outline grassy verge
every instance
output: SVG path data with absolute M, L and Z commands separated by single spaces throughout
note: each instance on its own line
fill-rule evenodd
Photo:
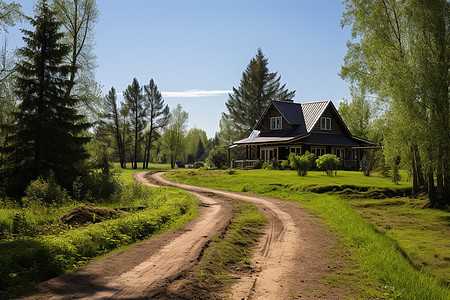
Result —
M 127 164 L 128 168 L 126 169 L 122 169 L 118 163 L 114 163 L 114 167 L 115 166 L 117 171 L 120 173 L 122 180 L 124 180 L 125 184 L 129 184 L 134 182 L 133 175 L 133 174 L 137 172 L 150 171 L 155 171 L 170 170 L 170 164 L 149 164 L 149 168 L 147 169 L 142 169 L 142 167 L 137 169 L 131 169 L 131 164 Z M 139 166 L 141 164 L 138 164 L 138 168 Z
M 358 264 L 365 282 L 369 277 L 379 288 L 379 295 L 364 295 L 370 296 L 399 299 L 450 299 L 450 290 L 443 277 L 438 277 L 440 272 L 427 271 L 426 266 L 412 263 L 408 258 L 415 251 L 411 248 L 418 249 L 415 253 L 428 250 L 422 248 L 424 244 L 419 238 L 427 235 L 426 239 L 434 242 L 433 248 L 443 247 L 443 253 L 447 253 L 450 246 L 448 240 L 448 219 L 450 215 L 447 211 L 438 213 L 432 210 L 425 210 L 415 207 L 416 211 L 427 211 L 427 214 L 434 215 L 435 224 L 428 224 L 429 219 L 420 217 L 420 212 L 415 220 L 422 233 L 412 245 L 406 237 L 417 233 L 406 227 L 398 228 L 401 233 L 387 234 L 363 217 L 349 205 L 349 201 L 354 207 L 356 202 L 368 201 L 367 197 L 350 200 L 345 200 L 342 196 L 328 193 L 324 194 L 305 192 L 305 186 L 350 185 L 372 188 L 383 188 L 394 189 L 398 187 L 387 179 L 379 177 L 365 177 L 361 174 L 356 172 L 342 172 L 342 177 L 330 178 L 311 171 L 305 178 L 300 178 L 294 172 L 284 171 L 253 170 L 249 171 L 239 171 L 237 175 L 229 175 L 224 171 L 208 172 L 186 172 L 174 174 L 166 174 L 168 178 L 191 184 L 214 188 L 258 194 L 296 201 L 301 203 L 311 211 L 325 219 L 328 225 L 335 230 L 340 238 L 356 255 Z M 444 274 L 449 263 L 447 255 L 443 254 L 431 255 L 439 264 L 434 264 L 434 268 L 440 264 Z M 377 213 L 389 219 L 396 220 L 395 213 L 389 217 L 390 205 L 381 205 Z M 439 228 L 433 235 L 426 228 Z M 408 187 L 409 183 L 401 182 L 400 186 Z M 371 200 L 377 204 L 387 200 Z M 439 239 L 434 238 L 439 234 Z
M 130 205 L 140 204 L 146 205 L 147 209 L 126 216 L 100 223 L 90 224 L 83 227 L 73 228 L 53 234 L 41 235 L 31 237 L 14 237 L 0 241 L 0 298 L 9 298 L 26 290 L 35 284 L 68 271 L 72 270 L 84 264 L 93 258 L 118 248 L 153 236 L 165 231 L 183 226 L 189 220 L 197 216 L 196 205 L 196 198 L 182 190 L 171 188 L 152 188 L 135 184 L 126 188 L 121 198 L 116 202 L 105 203 L 105 206 Z M 55 218 L 59 214 L 55 213 Z
M 242 268 L 249 265 L 249 261 L 251 256 L 251 248 L 257 241 L 263 227 L 267 221 L 263 214 L 259 212 L 256 207 L 249 203 L 235 205 L 234 210 L 235 215 L 227 231 L 223 237 L 215 237 L 206 249 L 198 266 L 197 274 L 198 276 L 197 284 L 203 289 L 208 289 L 214 292 L 222 291 L 231 285 L 231 281 L 229 274 L 232 270 Z

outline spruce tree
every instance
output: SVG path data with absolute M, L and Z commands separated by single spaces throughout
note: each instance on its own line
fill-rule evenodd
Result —
M 20 196 L 30 181 L 41 176 L 45 179 L 53 171 L 58 182 L 67 188 L 71 188 L 72 184 L 76 177 L 82 174 L 83 161 L 89 156 L 82 146 L 89 140 L 80 136 L 90 125 L 83 122 L 84 117 L 78 114 L 74 108 L 77 103 L 73 97 L 65 97 L 68 82 L 69 66 L 64 64 L 64 59 L 70 49 L 64 44 L 60 42 L 64 35 L 59 31 L 60 25 L 56 20 L 54 13 L 48 6 L 46 1 L 41 1 L 37 7 L 35 17 L 28 20 L 35 27 L 35 31 L 22 30 L 26 46 L 18 50 L 21 60 L 16 67 L 17 73 L 17 87 L 16 94 L 21 102 L 15 115 L 15 124 L 11 126 L 14 131 L 6 148 L 7 156 L 7 167 L 3 170 L 4 186 L 8 194 Z
M 233 88 L 233 93 L 229 94 L 229 98 L 226 104 L 228 111 L 227 118 L 231 119 L 235 129 L 241 137 L 248 135 L 260 117 L 264 110 L 272 100 L 279 100 L 292 101 L 295 95 L 295 91 L 289 91 L 285 88 L 285 84 L 280 87 L 280 76 L 277 77 L 277 72 L 271 73 L 268 68 L 268 60 L 264 56 L 261 49 L 259 48 L 255 57 L 251 60 L 243 74 L 238 88 Z

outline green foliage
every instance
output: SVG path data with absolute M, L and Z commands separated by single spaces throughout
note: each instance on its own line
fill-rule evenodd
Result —
M 146 135 L 145 140 L 145 144 L 143 164 L 143 169 L 149 168 L 148 167 L 150 160 L 151 149 L 153 142 L 157 139 L 159 135 L 158 131 L 162 129 L 167 125 L 169 118 L 169 113 L 170 111 L 168 105 L 164 105 L 164 101 L 161 94 L 158 89 L 158 88 L 152 78 L 148 85 L 144 85 L 144 96 L 146 115 L 148 116 L 146 122 L 146 128 L 144 134 Z
M 259 160 L 253 165 L 253 169 L 260 169 L 264 166 L 263 165 L 264 162 L 260 160 Z
M 342 25 L 351 26 L 353 42 L 348 43 L 348 49 L 341 72 L 341 77 L 361 87 L 372 95 L 384 101 L 386 105 L 386 117 L 389 130 L 384 132 L 384 150 L 388 161 L 400 153 L 403 162 L 411 167 L 415 192 L 427 187 L 431 205 L 435 207 L 447 207 L 450 203 L 450 192 L 449 181 L 444 178 L 450 177 L 450 137 L 448 133 L 450 128 L 450 120 L 448 84 L 448 73 L 450 62 L 448 58 L 450 33 L 448 29 L 450 23 L 449 12 L 450 6 L 448 1 L 440 0 L 419 1 L 413 0 L 398 1 L 394 0 L 374 1 L 345 0 L 346 11 L 343 16 Z M 427 166 L 427 173 L 437 174 L 428 178 L 428 184 L 424 184 L 422 166 Z
M 130 112 L 130 121 L 131 129 L 133 136 L 133 145 L 132 168 L 137 170 L 137 161 L 141 137 L 140 133 L 144 128 L 144 119 L 145 115 L 144 102 L 144 98 L 142 94 L 142 88 L 135 77 L 131 83 L 124 92 L 123 95 L 126 101 L 126 105 Z
M 290 153 L 289 157 L 290 165 L 292 169 L 296 170 L 299 176 L 306 176 L 308 171 L 312 168 L 313 164 L 314 154 L 310 153 L 307 151 L 301 156 L 295 155 L 295 153 Z
M 82 174 L 83 170 L 82 163 L 88 156 L 83 146 L 89 139 L 82 135 L 90 125 L 82 121 L 84 117 L 77 112 L 78 98 L 67 96 L 66 92 L 70 83 L 67 75 L 70 71 L 70 66 L 66 64 L 65 59 L 70 47 L 61 42 L 65 35 L 60 31 L 60 23 L 56 21 L 55 14 L 48 6 L 46 2 L 39 2 L 35 11 L 36 15 L 30 22 L 35 31 L 24 30 L 24 36 L 25 46 L 17 51 L 21 58 L 16 67 L 16 95 L 21 101 L 15 114 L 15 123 L 10 128 L 13 133 L 10 137 L 10 143 L 6 148 L 6 168 L 1 169 L 3 180 L 2 184 L 6 189 L 8 194 L 16 196 L 22 196 L 25 189 L 31 181 L 41 176 L 46 177 L 52 169 L 58 181 L 64 188 L 70 188 L 76 177 Z
M 119 204 L 133 205 L 138 201 L 147 205 L 148 209 L 141 211 L 116 219 L 94 224 L 53 235 L 41 235 L 37 237 L 11 240 L 0 240 L 0 286 L 3 292 L 2 297 L 11 297 L 21 292 L 35 284 L 73 269 L 85 263 L 94 257 L 112 250 L 147 238 L 157 233 L 181 226 L 196 216 L 195 204 L 196 198 L 182 191 L 171 188 L 160 188 L 154 189 L 137 184 L 126 188 Z M 22 216 L 18 216 L 15 222 L 15 230 L 19 233 L 25 230 L 27 226 Z
M 163 147 L 169 158 L 172 170 L 175 166 L 175 163 L 179 158 L 183 152 L 185 147 L 185 141 L 186 129 L 189 116 L 187 112 L 183 110 L 181 105 L 179 103 L 171 112 L 168 125 L 165 129 L 162 139 L 162 143 Z
M 214 148 L 210 151 L 209 156 L 206 161 L 208 161 L 217 168 L 222 169 L 227 167 L 229 162 L 228 161 L 228 156 L 227 149 L 219 146 Z
M 24 203 L 33 202 L 43 203 L 48 205 L 52 204 L 57 205 L 63 205 L 71 200 L 66 190 L 57 184 L 55 177 L 53 172 L 51 172 L 48 180 L 45 180 L 41 177 L 35 180 L 30 182 L 29 186 L 26 188 L 25 195 Z
M 204 167 L 204 165 L 205 165 L 203 161 L 198 161 L 194 163 L 194 168 L 197 169 Z
M 337 172 L 337 168 L 339 165 L 339 159 L 335 156 L 337 155 L 329 154 L 323 154 L 325 155 L 319 157 L 316 161 L 317 166 L 319 170 L 321 170 L 325 171 L 328 176 L 333 176 L 333 171 L 335 171 L 335 176 Z
M 262 166 L 262 169 L 272 170 L 277 169 L 274 166 L 273 162 L 269 161 L 265 161 Z
M 229 114 L 225 114 L 223 120 L 231 121 L 234 131 L 241 136 L 247 136 L 262 114 L 265 108 L 269 105 L 272 100 L 291 100 L 295 95 L 295 91 L 290 92 L 285 88 L 285 84 L 281 86 L 280 81 L 281 77 L 277 76 L 277 72 L 270 73 L 268 67 L 268 60 L 264 56 L 261 49 L 258 49 L 255 57 L 251 60 L 243 74 L 238 88 L 233 88 L 233 93 L 229 93 L 229 98 L 226 104 Z
M 291 167 L 290 168 L 290 164 L 289 160 L 282 160 L 280 165 L 281 169 L 286 170 L 290 169 Z
M 394 160 L 393 162 L 392 169 L 392 180 L 396 185 L 400 181 L 401 177 L 399 173 L 400 157 L 401 156 L 397 156 Z

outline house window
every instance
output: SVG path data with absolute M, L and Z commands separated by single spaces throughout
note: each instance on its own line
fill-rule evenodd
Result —
M 271 118 L 270 127 L 271 130 L 281 130 L 282 128 L 282 118 L 281 116 L 279 117 L 273 117 Z
M 345 149 L 343 148 L 335 148 L 334 151 L 334 153 L 338 158 L 343 159 L 345 158 Z
M 317 158 L 325 154 L 325 147 L 311 147 L 311 154 L 312 152 L 315 156 Z
M 321 119 L 320 125 L 320 129 L 323 130 L 331 130 L 331 118 L 323 117 Z
M 290 152 L 295 154 L 296 155 L 301 155 L 301 147 L 290 147 Z

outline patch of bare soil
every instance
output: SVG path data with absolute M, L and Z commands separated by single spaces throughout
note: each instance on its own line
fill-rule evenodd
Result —
M 88 222 L 93 223 L 103 222 L 104 221 L 115 218 L 127 213 L 122 211 L 108 208 L 104 208 L 85 205 L 83 206 L 77 207 L 73 209 L 67 214 L 58 219 L 63 223 L 69 225 L 82 225 L 88 223 Z

